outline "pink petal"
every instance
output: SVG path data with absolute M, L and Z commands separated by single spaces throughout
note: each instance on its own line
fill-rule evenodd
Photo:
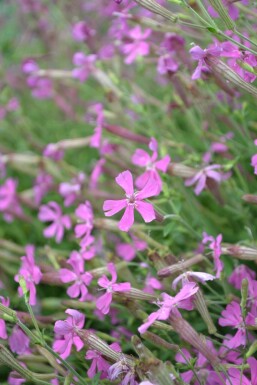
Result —
M 155 167 L 165 173 L 167 170 L 169 164 L 171 160 L 169 155 L 167 155 L 162 159 L 160 160 L 155 163 Z
M 152 204 L 145 202 L 141 201 L 136 203 L 136 210 L 140 213 L 146 223 L 153 221 L 156 217 L 154 209 Z
M 104 314 L 108 314 L 110 309 L 110 305 L 112 301 L 112 294 L 108 292 L 102 296 L 97 299 L 96 304 L 97 309 L 98 309 Z
M 132 163 L 139 166 L 144 167 L 146 167 L 149 162 L 150 164 L 151 159 L 150 155 L 145 151 L 141 149 L 137 149 L 133 155 L 132 158 Z
M 123 189 L 127 195 L 132 195 L 134 192 L 133 182 L 133 178 L 131 172 L 127 170 L 118 175 L 115 179 L 118 185 L 123 188 Z
M 123 200 L 109 200 L 105 201 L 103 205 L 103 209 L 105 212 L 105 216 L 110 216 L 114 215 L 120 211 L 127 206 L 127 200 L 125 199 L 121 199 Z
M 150 197 L 158 195 L 160 191 L 159 188 L 159 187 L 154 180 L 150 178 L 147 182 L 143 189 L 135 194 L 136 198 L 136 200 L 141 200 L 146 199 Z
M 73 326 L 69 323 L 66 321 L 56 321 L 55 324 L 54 329 L 55 333 L 59 334 L 60 335 L 64 335 L 72 332 L 73 328 Z
M 67 314 L 71 315 L 73 319 L 73 323 L 76 327 L 81 328 L 83 328 L 85 321 L 85 315 L 76 310 L 72 309 L 68 309 L 64 312 Z
M 130 291 L 131 287 L 131 284 L 129 283 L 120 283 L 118 284 L 113 284 L 112 289 L 113 287 L 113 291 L 118 292 L 125 292 Z
M 60 272 L 60 278 L 63 283 L 67 283 L 73 281 L 75 281 L 77 279 L 77 275 L 73 272 L 67 269 L 60 269 L 59 274 Z
M 119 229 L 126 232 L 130 229 L 134 222 L 134 206 L 132 205 L 128 205 L 126 208 L 124 213 L 118 225 Z

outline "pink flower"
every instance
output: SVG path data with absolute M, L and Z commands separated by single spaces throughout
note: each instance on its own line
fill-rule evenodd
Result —
M 164 174 L 167 170 L 170 161 L 170 157 L 171 156 L 167 155 L 160 160 L 157 160 L 158 156 L 158 145 L 157 141 L 152 137 L 148 147 L 152 150 L 152 157 L 145 151 L 141 149 L 137 149 L 132 157 L 133 164 L 146 168 L 146 171 L 140 176 L 136 180 L 136 186 L 141 189 L 145 186 L 149 179 L 151 179 L 157 184 L 159 188 L 159 193 L 162 189 L 162 182 L 157 170 L 161 170 Z
M 54 351 L 58 352 L 63 359 L 65 359 L 70 355 L 72 346 L 74 344 L 78 352 L 83 348 L 84 344 L 80 337 L 75 333 L 83 328 L 85 321 L 85 316 L 81 313 L 76 310 L 68 309 L 64 312 L 70 315 L 65 321 L 59 321 L 55 322 L 54 330 L 57 335 L 57 338 L 53 345 Z M 64 338 L 59 338 L 62 336 Z
M 91 189 L 97 189 L 98 183 L 100 177 L 103 173 L 103 168 L 106 162 L 106 161 L 103 157 L 96 162 L 96 163 L 92 171 L 90 176 L 89 187 Z
M 149 275 L 148 275 L 145 282 L 145 286 L 143 290 L 145 292 L 151 294 L 155 294 L 155 290 L 162 290 L 163 288 L 163 284 L 157 279 L 156 278 Z
M 70 183 L 66 182 L 60 183 L 59 187 L 59 191 L 60 195 L 64 198 L 64 206 L 67 207 L 71 206 L 76 200 L 78 198 L 82 188 L 83 184 L 85 181 L 85 174 L 81 172 L 74 178 L 70 181 Z
M 239 16 L 239 9 L 232 3 L 228 0 L 222 0 L 222 4 L 223 3 L 225 7 L 227 7 L 229 15 L 230 16 L 232 20 L 236 20 Z M 212 6 L 208 6 L 207 10 L 212 17 L 217 18 L 219 17 L 219 15 L 214 9 Z M 242 0 L 242 3 L 247 6 L 249 3 L 249 1 L 247 0 Z
M 35 180 L 35 182 L 33 188 L 34 194 L 34 198 L 36 205 L 39 205 L 41 202 L 44 196 L 52 189 L 53 185 L 53 177 L 49 174 L 46 173 L 42 171 L 41 173 L 40 171 Z
M 29 350 L 30 339 L 29 338 L 17 325 L 13 328 L 11 336 L 9 338 L 9 344 L 11 351 L 17 354 L 28 354 Z
M 193 279 L 194 282 L 194 279 L 203 283 L 207 281 L 216 279 L 216 277 L 210 274 L 202 272 L 193 272 L 189 271 L 179 275 L 173 282 L 172 285 L 172 289 L 175 290 L 179 281 L 182 281 L 182 286 L 183 286 Z
M 36 285 L 40 283 L 42 276 L 41 270 L 35 263 L 34 255 L 35 251 L 35 247 L 32 245 L 27 245 L 25 249 L 26 255 L 21 257 L 22 264 L 18 274 L 15 277 L 15 281 L 19 283 L 19 277 L 22 276 L 26 283 L 26 287 L 29 292 L 29 301 L 30 305 L 36 305 Z M 18 290 L 19 295 L 22 296 L 23 292 L 21 287 L 19 287 Z
M 117 380 L 121 373 L 124 377 L 121 382 L 120 385 L 138 385 L 138 383 L 135 379 L 135 375 L 134 370 L 131 369 L 123 358 L 120 358 L 122 359 L 111 366 L 110 367 L 108 371 L 108 376 L 111 381 Z
M 149 315 L 147 321 L 137 329 L 141 333 L 145 333 L 148 328 L 157 320 L 167 320 L 169 317 L 171 311 L 176 311 L 176 308 L 180 308 L 190 310 L 193 308 L 191 301 L 189 301 L 190 297 L 191 297 L 197 292 L 198 288 L 196 284 L 190 282 L 182 287 L 182 289 L 177 293 L 175 297 L 172 297 L 165 293 L 161 294 L 164 301 L 159 301 L 158 304 L 161 308 L 157 311 Z
M 92 135 L 90 143 L 91 147 L 100 148 L 101 146 L 102 137 L 102 133 L 104 121 L 104 113 L 103 106 L 101 103 L 97 103 L 92 106 L 91 107 L 92 113 L 93 111 L 95 115 L 96 113 L 96 126 L 94 130 L 94 134 Z
M 6 221 L 11 222 L 15 216 L 21 216 L 23 212 L 21 207 L 19 203 L 18 197 L 16 189 L 17 189 L 17 183 L 14 179 L 10 178 L 8 178 L 3 185 L 0 186 L 0 212 L 2 212 Z
M 232 349 L 242 345 L 246 345 L 246 331 L 245 324 L 250 325 L 255 325 L 255 319 L 249 312 L 244 322 L 241 312 L 240 304 L 234 301 L 227 305 L 226 310 L 223 310 L 221 314 L 223 316 L 219 320 L 219 325 L 224 326 L 222 327 L 228 326 L 232 326 L 238 330 L 233 338 L 228 342 L 227 341 L 227 346 Z
M 124 231 L 128 231 L 134 223 L 134 210 L 137 210 L 143 218 L 146 223 L 151 222 L 156 218 L 153 206 L 149 203 L 143 201 L 143 199 L 146 199 L 152 196 L 158 195 L 159 191 L 159 187 L 151 180 L 147 183 L 141 191 L 134 192 L 133 180 L 131 172 L 127 170 L 119 174 L 115 179 L 118 185 L 122 187 L 126 194 L 124 199 L 120 200 L 108 200 L 104 202 L 103 209 L 105 212 L 105 216 L 112 216 L 120 211 L 125 207 L 125 211 L 120 221 L 118 226 L 120 230 Z
M 132 242 L 133 243 L 118 243 L 116 247 L 116 249 L 117 255 L 124 259 L 124 260 L 129 262 L 130 261 L 134 259 L 137 253 L 137 251 L 142 251 L 146 249 L 148 244 L 144 241 L 132 235 L 131 234 Z
M 232 368 L 228 370 L 230 381 L 227 378 L 226 383 L 226 385 L 228 385 L 232 383 L 232 385 L 257 385 L 257 360 L 253 357 L 249 357 L 251 358 L 248 358 L 247 362 L 250 366 L 251 380 L 250 380 L 243 374 L 241 370 L 234 368 Z
M 62 241 L 64 234 L 65 229 L 69 230 L 72 224 L 69 215 L 63 215 L 61 208 L 56 202 L 52 201 L 45 205 L 41 205 L 38 216 L 39 220 L 43 222 L 52 222 L 52 224 L 44 230 L 44 236 L 47 238 L 55 237 L 56 242 L 59 243 Z
M 204 244 L 209 243 L 208 247 L 212 250 L 213 250 L 213 255 L 214 263 L 216 271 L 216 278 L 220 278 L 221 271 L 222 271 L 224 266 L 222 260 L 221 262 L 220 257 L 222 252 L 221 250 L 222 234 L 220 234 L 215 238 L 211 236 L 204 232 L 203 234 L 203 238 L 202 243 Z
M 219 172 L 213 170 L 222 168 L 221 167 L 221 166 L 216 164 L 214 165 L 208 166 L 204 168 L 198 172 L 192 177 L 186 180 L 185 183 L 186 186 L 190 186 L 194 184 L 196 184 L 196 186 L 194 190 L 195 194 L 198 195 L 207 187 L 207 179 L 209 178 L 214 180 L 218 183 L 220 183 L 230 175 L 228 175 L 219 173 Z
M 45 148 L 43 152 L 43 156 L 51 159 L 55 161 L 60 161 L 64 156 L 64 151 L 56 146 L 57 145 L 53 143 L 49 143 Z
M 256 154 L 252 156 L 251 161 L 251 166 L 254 167 L 254 174 L 257 175 L 257 154 Z M 254 142 L 255 145 L 257 145 L 257 138 Z
M 89 349 L 86 354 L 85 358 L 88 360 L 92 360 L 92 363 L 89 369 L 88 368 L 87 374 L 89 378 L 93 378 L 97 373 L 97 372 L 101 372 L 101 374 L 100 378 L 102 379 L 107 378 L 108 374 L 108 370 L 110 366 L 110 365 L 102 356 L 100 352 L 93 350 Z M 117 352 L 121 352 L 121 349 L 118 343 L 115 342 L 110 345 L 110 349 L 111 348 Z
M 158 61 L 157 70 L 159 74 L 164 75 L 169 73 L 173 73 L 177 72 L 179 66 L 178 64 L 172 56 L 168 53 L 169 54 L 165 54 L 159 57 Z
M 88 292 L 87 286 L 92 282 L 93 276 L 89 273 L 84 271 L 84 262 L 78 261 L 73 259 L 68 262 L 71 266 L 73 270 L 65 269 L 60 269 L 60 278 L 62 282 L 66 283 L 73 282 L 73 285 L 68 288 L 67 293 L 71 298 L 76 298 L 80 296 L 80 301 L 85 301 L 87 296 Z
M 127 283 L 116 283 L 117 279 L 117 275 L 115 266 L 113 263 L 109 263 L 107 266 L 109 272 L 110 272 L 112 278 L 110 281 L 104 274 L 98 281 L 98 285 L 105 289 L 106 289 L 106 293 L 97 299 L 96 304 L 97 309 L 98 309 L 104 314 L 108 314 L 110 309 L 110 306 L 112 301 L 113 293 L 118 292 L 125 292 L 130 291 L 131 287 L 130 283 L 126 282 Z
M 79 223 L 75 227 L 75 234 L 76 238 L 82 238 L 80 242 L 80 245 L 83 251 L 89 244 L 88 241 L 91 235 L 91 232 L 93 228 L 93 220 L 94 218 L 92 206 L 90 202 L 89 201 L 85 201 L 85 203 L 79 205 L 75 212 L 75 214 L 78 219 Z
M 228 281 L 231 285 L 233 285 L 237 290 L 241 289 L 242 280 L 246 278 L 249 282 L 256 278 L 256 273 L 248 267 L 245 265 L 239 265 L 234 269 L 233 273 L 229 276 Z
M 95 30 L 89 27 L 85 21 L 79 21 L 73 26 L 72 31 L 72 35 L 74 40 L 83 42 L 84 41 L 88 40 L 90 38 L 95 35 Z
M 79 82 L 84 82 L 94 70 L 94 65 L 96 61 L 97 57 L 97 56 L 93 54 L 89 55 L 86 55 L 82 52 L 77 52 L 73 57 L 73 63 L 77 68 L 73 69 L 72 74 L 73 77 L 78 79 L 81 81 Z
M 222 50 L 220 46 L 216 46 L 211 48 L 204 49 L 204 50 L 200 48 L 202 47 L 196 46 L 194 46 L 194 47 L 189 50 L 191 51 L 189 51 L 191 55 L 193 60 L 198 60 L 198 64 L 192 76 L 192 80 L 195 80 L 201 77 L 201 72 L 204 71 L 209 70 L 205 60 L 208 55 L 216 57 L 220 57 Z
M 137 57 L 147 56 L 149 54 L 150 50 L 150 44 L 144 41 L 150 36 L 151 32 L 151 29 L 146 29 L 143 33 L 140 26 L 135 27 L 129 31 L 128 36 L 131 40 L 132 42 L 128 43 L 125 43 L 122 48 L 123 53 L 126 55 L 125 63 L 130 64 L 135 61 Z
M 8 337 L 6 328 L 6 324 L 4 320 L 2 319 L 0 319 L 0 339 L 7 339 Z M 4 306 L 9 307 L 10 301 L 7 297 L 6 299 L 2 296 L 0 296 L 0 301 Z

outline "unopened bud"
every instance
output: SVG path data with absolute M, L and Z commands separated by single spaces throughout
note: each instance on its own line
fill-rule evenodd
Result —
M 215 57 L 214 57 L 210 55 L 205 58 L 206 65 L 207 64 L 213 72 L 218 74 L 222 76 L 235 85 L 242 89 L 243 89 L 250 94 L 255 97 L 257 97 L 257 88 L 246 82 L 235 72 L 226 64 Z
M 205 258 L 203 255 L 199 254 L 197 254 L 197 255 L 187 260 L 183 260 L 177 263 L 166 267 L 159 270 L 157 274 L 158 274 L 159 277 L 167 277 L 173 275 L 173 274 L 182 273 L 185 271 L 186 271 L 192 266 L 201 262 L 205 260 Z
M 178 345 L 169 343 L 165 340 L 152 332 L 147 331 L 141 335 L 141 337 L 147 340 L 152 342 L 155 346 L 160 346 L 173 351 L 176 352 L 178 352 L 180 348 L 179 347 Z
M 214 368 L 218 365 L 220 361 L 217 355 L 212 352 L 207 345 L 205 340 L 196 332 L 188 322 L 181 317 L 171 312 L 169 320 L 173 328 L 179 335 L 183 340 L 187 342 L 202 354 L 211 364 Z
M 200 288 L 197 291 L 194 296 L 194 300 L 193 300 L 196 307 L 202 318 L 206 324 L 207 325 L 209 334 L 215 334 L 217 330 L 214 324 L 209 312 L 205 301 L 204 296 Z
M 150 11 L 156 14 L 160 15 L 165 18 L 173 22 L 174 24 L 178 19 L 178 17 L 165 8 L 160 5 L 160 4 L 153 0 L 134 0 L 137 4 Z
M 119 126 L 112 125 L 108 124 L 104 124 L 104 128 L 109 132 L 115 135 L 134 142 L 139 143 L 145 144 L 149 144 L 150 140 L 149 138 L 142 135 L 136 134 L 133 132 L 123 127 Z
M 157 296 L 144 292 L 141 290 L 135 288 L 131 288 L 129 291 L 125 292 L 119 292 L 113 293 L 117 296 L 120 297 L 124 297 L 128 299 L 139 300 L 152 301 L 157 300 Z
M 243 196 L 242 199 L 247 202 L 249 203 L 256 204 L 257 204 L 257 196 L 255 195 L 249 194 L 247 194 Z
M 223 246 L 222 249 L 222 253 L 227 255 L 231 255 L 238 259 L 243 260 L 249 260 L 256 261 L 257 259 L 257 249 L 252 248 L 244 246 L 233 245 L 229 245 L 227 246 Z
M 211 5 L 219 15 L 224 23 L 226 25 L 227 29 L 232 30 L 235 28 L 235 24 L 234 23 L 230 17 L 227 10 L 224 6 L 221 0 L 209 0 L 209 2 Z
M 248 295 L 248 281 L 245 277 L 242 281 L 241 286 L 241 300 L 240 305 L 242 313 L 243 318 L 245 318 L 247 313 L 247 308 L 246 310 Z
M 199 170 L 192 168 L 181 163 L 171 163 L 168 167 L 167 172 L 169 175 L 174 176 L 178 176 L 184 178 L 190 178 L 194 176 Z

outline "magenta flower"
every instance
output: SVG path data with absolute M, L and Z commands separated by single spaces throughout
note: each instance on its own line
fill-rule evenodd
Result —
M 38 217 L 40 221 L 45 222 L 52 222 L 52 224 L 44 230 L 44 236 L 47 238 L 55 237 L 56 242 L 59 243 L 62 241 L 64 234 L 65 229 L 69 230 L 72 225 L 70 217 L 67 215 L 63 215 L 61 208 L 56 202 L 52 201 L 47 204 L 40 207 Z
M 214 165 L 208 166 L 204 168 L 198 172 L 192 177 L 186 180 L 185 183 L 186 186 L 193 186 L 191 185 L 196 184 L 194 191 L 197 196 L 198 195 L 207 187 L 207 179 L 209 178 L 214 180 L 218 183 L 220 183 L 224 180 L 228 178 L 231 174 L 223 174 L 213 170 L 222 168 L 221 167 L 221 166 L 216 164 Z
M 87 372 L 87 374 L 89 378 L 93 378 L 98 372 L 102 372 L 100 378 L 102 379 L 107 378 L 108 374 L 108 370 L 110 366 L 110 365 L 102 356 L 98 351 L 89 349 L 86 354 L 85 358 L 88 360 L 92 360 L 92 363 L 90 367 Z M 111 348 L 117 352 L 121 352 L 121 349 L 118 343 L 115 342 L 110 345 L 110 349 Z
M 163 289 L 163 285 L 159 280 L 152 276 L 148 275 L 145 282 L 145 286 L 143 290 L 145 292 L 151 294 L 155 294 L 155 290 L 161 290 Z
M 135 61 L 137 57 L 147 56 L 149 54 L 150 50 L 150 45 L 149 43 L 145 41 L 150 35 L 152 31 L 150 30 L 152 29 L 146 29 L 143 33 L 140 26 L 136 26 L 128 32 L 128 36 L 131 40 L 131 42 L 129 43 L 125 43 L 122 48 L 123 53 L 126 55 L 125 63 L 130 64 Z
M 21 207 L 19 203 L 18 197 L 16 189 L 17 189 L 17 183 L 14 179 L 10 178 L 8 178 L 3 185 L 0 186 L 0 212 L 2 212 L 6 221 L 11 222 L 15 216 L 21 216 L 23 212 Z
M 194 46 L 194 47 L 189 50 L 191 51 L 189 51 L 191 55 L 193 60 L 197 60 L 198 62 L 197 68 L 195 70 L 192 76 L 192 80 L 195 80 L 201 77 L 201 72 L 204 71 L 208 71 L 209 69 L 207 65 L 205 60 L 208 55 L 216 57 L 220 56 L 222 50 L 220 46 L 216 46 L 202 50 L 200 46 Z
M 110 272 L 112 278 L 110 281 L 104 274 L 98 281 L 98 285 L 105 289 L 106 293 L 97 299 L 96 304 L 97 309 L 98 309 L 104 314 L 108 314 L 109 312 L 113 296 L 113 293 L 118 292 L 125 292 L 130 291 L 131 287 L 130 283 L 126 282 L 127 283 L 116 283 L 117 279 L 117 274 L 115 266 L 113 263 L 109 263 L 107 266 L 109 272 Z
M 251 161 L 251 166 L 254 167 L 254 174 L 257 175 L 257 154 L 256 154 L 252 156 Z M 254 143 L 257 147 L 257 138 L 254 142 Z
M 108 370 L 108 378 L 112 381 L 116 380 L 122 374 L 124 377 L 121 382 L 120 385 L 138 385 L 138 383 L 135 379 L 135 373 L 127 364 L 123 358 L 121 358 L 121 360 L 112 365 Z
M 256 278 L 256 273 L 248 267 L 245 265 L 239 265 L 234 269 L 233 273 L 229 276 L 228 281 L 231 285 L 233 285 L 237 290 L 241 289 L 242 280 L 245 279 L 246 279 L 250 282 Z
M 227 346 L 232 349 L 242 345 L 246 345 L 246 330 L 245 325 L 255 325 L 255 319 L 249 312 L 244 322 L 241 312 L 240 304 L 234 301 L 227 305 L 226 310 L 223 310 L 221 314 L 223 316 L 219 320 L 219 325 L 224 326 L 228 326 L 233 327 L 237 329 L 235 336 L 228 342 L 227 341 Z
M 70 181 L 70 183 L 66 182 L 60 183 L 59 187 L 59 191 L 60 195 L 64 198 L 64 206 L 67 207 L 71 206 L 76 200 L 79 196 L 81 192 L 82 187 L 85 181 L 85 174 L 81 172 L 74 178 Z
M 159 57 L 158 61 L 157 70 L 159 74 L 164 75 L 171 73 L 171 74 L 177 72 L 179 66 L 177 62 L 169 53 L 168 53 Z
M 80 245 L 83 251 L 88 245 L 89 237 L 91 236 L 91 232 L 93 228 L 93 222 L 94 218 L 92 206 L 90 202 L 86 200 L 84 204 L 80 204 L 76 210 L 75 213 L 79 223 L 75 226 L 75 234 L 76 238 L 81 238 Z
M 91 189 L 97 189 L 98 185 L 98 182 L 100 177 L 103 173 L 103 168 L 106 162 L 107 161 L 103 158 L 101 158 L 95 164 L 90 176 L 89 187 Z
M 35 204 L 38 205 L 40 204 L 44 196 L 52 189 L 53 185 L 53 178 L 51 175 L 46 173 L 42 171 L 37 176 L 33 187 Z
M 133 164 L 146 168 L 146 171 L 140 176 L 136 180 L 136 186 L 141 189 L 145 186 L 149 179 L 154 181 L 159 187 L 159 193 L 162 189 L 162 182 L 157 170 L 159 170 L 166 174 L 168 166 L 170 162 L 170 157 L 171 156 L 167 155 L 160 160 L 157 160 L 158 156 L 158 145 L 157 141 L 152 137 L 148 147 L 152 150 L 152 157 L 145 151 L 141 149 L 137 149 L 132 157 Z
M 145 333 L 148 328 L 157 320 L 167 320 L 169 317 L 171 311 L 176 311 L 176 308 L 180 308 L 190 310 L 192 310 L 193 306 L 191 301 L 188 300 L 197 292 L 198 288 L 196 284 L 192 282 L 190 282 L 185 285 L 182 288 L 176 295 L 174 298 L 165 293 L 161 294 L 163 299 L 162 301 L 158 301 L 157 305 L 161 306 L 159 310 L 149 315 L 147 321 L 137 329 L 141 333 Z
M 28 354 L 29 352 L 29 348 L 30 340 L 28 336 L 23 332 L 21 328 L 16 325 L 13 329 L 12 332 L 11 336 L 9 338 L 9 344 L 11 351 L 17 354 Z
M 125 207 L 125 211 L 120 221 L 118 226 L 120 230 L 124 231 L 128 231 L 134 223 L 134 210 L 137 210 L 143 218 L 146 223 L 151 222 L 156 218 L 153 206 L 149 203 L 143 201 L 143 199 L 146 199 L 152 196 L 158 195 L 159 191 L 159 187 L 151 180 L 147 183 L 141 191 L 134 192 L 133 180 L 131 172 L 127 170 L 119 174 L 115 179 L 118 185 L 122 187 L 125 192 L 125 198 L 120 200 L 109 200 L 105 201 L 103 205 L 103 209 L 105 212 L 105 216 L 112 216 L 120 211 Z
M 84 262 L 78 261 L 73 259 L 68 262 L 72 268 L 72 270 L 66 269 L 60 269 L 60 278 L 62 282 L 66 283 L 73 282 L 72 286 L 68 287 L 67 294 L 72 298 L 76 298 L 80 296 L 80 301 L 85 301 L 87 297 L 88 291 L 87 287 L 92 282 L 93 276 L 89 273 L 84 271 Z
M 211 236 L 204 232 L 203 234 L 203 238 L 202 243 L 204 244 L 209 243 L 208 247 L 213 251 L 213 255 L 214 263 L 216 271 L 216 278 L 220 278 L 221 271 L 222 271 L 224 266 L 222 261 L 220 259 L 221 253 L 222 255 L 221 246 L 222 238 L 222 234 L 220 234 L 215 238 Z
M 144 241 L 132 235 L 131 234 L 132 242 L 133 243 L 118 243 L 116 247 L 116 251 L 118 256 L 119 256 L 123 259 L 128 262 L 132 260 L 136 257 L 137 251 L 144 251 L 147 247 L 147 243 Z
M 64 151 L 57 146 L 57 145 L 53 143 L 49 143 L 45 148 L 43 152 L 43 156 L 51 159 L 55 161 L 60 161 L 64 156 Z
M 29 301 L 30 305 L 36 305 L 36 285 L 39 284 L 42 278 L 42 274 L 40 269 L 35 263 L 34 255 L 35 251 L 35 247 L 32 245 L 27 245 L 25 249 L 26 255 L 21 257 L 22 264 L 18 274 L 15 277 L 15 281 L 18 282 L 21 275 L 26 283 L 26 287 L 29 292 Z M 23 296 L 23 292 L 21 286 L 18 289 L 19 296 Z
M 6 324 L 4 320 L 2 319 L 0 319 L 0 339 L 7 339 L 8 337 L 6 328 Z M 9 307 L 10 303 L 10 301 L 7 297 L 6 299 L 2 296 L 0 296 L 0 301 L 4 306 Z
M 104 121 L 104 113 L 103 106 L 101 103 L 97 103 L 92 106 L 91 107 L 92 113 L 93 111 L 96 115 L 96 126 L 94 130 L 94 134 L 92 135 L 90 143 L 91 147 L 100 148 L 101 146 L 102 137 L 102 133 Z
M 247 364 L 248 362 L 250 368 L 251 380 L 248 379 L 241 371 L 241 370 L 234 368 L 232 368 L 228 370 L 230 381 L 227 378 L 226 385 L 228 385 L 232 382 L 232 385 L 257 385 L 257 361 L 254 357 L 250 357 L 249 359 L 248 357 Z
M 72 33 L 73 39 L 77 41 L 84 42 L 90 38 L 95 35 L 95 30 L 89 27 L 85 21 L 79 21 L 74 25 L 72 29 Z
M 96 61 L 97 57 L 97 56 L 93 54 L 89 55 L 86 55 L 82 52 L 77 52 L 73 57 L 73 63 L 77 68 L 73 69 L 72 73 L 73 77 L 78 79 L 81 81 L 79 82 L 84 82 L 90 75 L 93 71 L 95 67 L 94 65 Z
M 196 280 L 201 282 L 202 283 L 206 282 L 207 281 L 216 279 L 216 277 L 210 274 L 202 272 L 193 272 L 189 271 L 179 275 L 173 282 L 172 285 L 172 289 L 175 290 L 179 281 L 182 281 L 182 286 L 183 286 L 189 282 L 192 278 L 192 281 Z
M 63 359 L 65 359 L 70 355 L 72 346 L 74 344 L 78 352 L 83 348 L 84 344 L 80 337 L 75 333 L 83 328 L 85 321 L 85 316 L 81 313 L 76 310 L 68 309 L 64 312 L 70 315 L 65 321 L 59 321 L 55 322 L 54 330 L 57 335 L 57 338 L 54 343 L 53 346 L 54 351 L 58 352 Z

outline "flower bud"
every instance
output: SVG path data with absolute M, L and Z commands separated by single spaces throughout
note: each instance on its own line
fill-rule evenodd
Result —
M 178 20 L 178 17 L 165 8 L 163 7 L 155 1 L 153 0 L 135 0 L 136 3 L 144 8 L 169 20 L 174 23 Z
M 114 295 L 120 297 L 124 297 L 128 299 L 139 300 L 152 301 L 157 300 L 157 296 L 144 292 L 141 290 L 134 288 L 130 288 L 130 290 L 126 292 L 113 293 L 116 294 Z
M 167 277 L 177 273 L 183 273 L 183 272 L 188 270 L 188 268 L 196 264 L 205 260 L 205 258 L 203 255 L 199 254 L 187 260 L 183 260 L 177 263 L 166 267 L 159 270 L 157 274 L 158 274 L 159 277 Z
M 204 296 L 200 288 L 197 291 L 194 296 L 194 300 L 193 300 L 196 307 L 202 318 L 206 324 L 207 325 L 209 334 L 215 334 L 217 331 L 209 312 L 205 301 Z
M 257 249 L 252 248 L 244 246 L 234 245 L 227 245 L 222 247 L 222 253 L 226 255 L 232 255 L 236 258 L 242 260 L 249 260 L 256 261 L 257 259 Z
M 137 134 L 123 127 L 119 126 L 112 125 L 108 124 L 104 124 L 104 128 L 109 132 L 115 135 L 120 137 L 137 143 L 148 144 L 149 144 L 150 140 L 149 138 L 139 134 Z
M 187 179 L 185 178 L 190 178 L 194 176 L 198 171 L 198 170 L 191 167 L 185 165 L 181 163 L 171 163 L 168 167 L 167 172 L 169 175 L 173 176 L 177 176 Z
M 248 203 L 257 204 L 257 196 L 255 195 L 249 194 L 247 194 L 243 196 L 242 199 Z
M 180 336 L 183 340 L 187 342 L 201 353 L 210 363 L 214 368 L 218 365 L 220 361 L 217 355 L 216 355 L 210 350 L 205 341 L 192 327 L 190 324 L 179 315 L 172 313 L 171 314 L 169 319 L 171 324 L 174 329 Z

